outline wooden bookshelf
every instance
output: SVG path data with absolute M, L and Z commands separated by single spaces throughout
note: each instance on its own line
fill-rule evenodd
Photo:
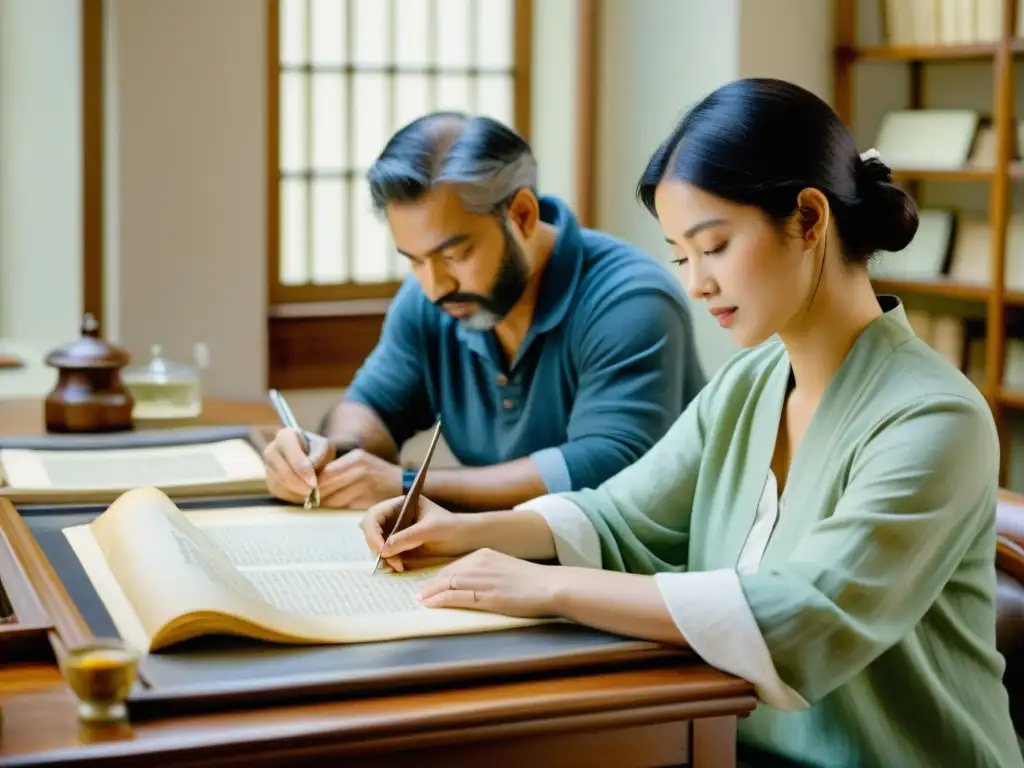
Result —
M 1014 59 L 1024 53 L 1024 40 L 1015 37 L 1017 0 L 1001 0 L 1001 36 L 995 42 L 917 46 L 862 45 L 857 39 L 858 3 L 878 0 L 837 0 L 834 99 L 836 110 L 847 125 L 853 125 L 853 81 L 858 67 L 864 62 L 906 62 L 909 76 L 908 109 L 925 108 L 924 65 L 930 62 L 982 61 L 990 63 L 993 81 L 992 125 L 995 131 L 995 162 L 992 168 L 967 167 L 954 170 L 904 170 L 893 173 L 895 180 L 909 182 L 908 189 L 916 194 L 917 182 L 928 181 L 987 183 L 988 218 L 991 235 L 989 271 L 990 285 L 967 284 L 951 280 L 874 280 L 877 291 L 906 296 L 911 294 L 977 302 L 985 306 L 985 381 L 979 384 L 987 399 L 1000 432 L 1002 453 L 999 482 L 1005 485 L 1009 476 L 1010 419 L 1014 411 L 1024 410 L 1024 390 L 1004 387 L 1007 307 L 1024 309 L 1024 291 L 1008 289 L 1005 283 L 1006 248 L 1013 185 L 1022 178 L 1022 165 L 1015 157 L 1017 109 L 1014 94 Z
M 910 280 L 883 278 L 874 278 L 872 282 L 877 292 L 899 295 L 908 293 L 971 301 L 984 302 L 988 301 L 992 292 L 991 287 L 985 284 L 960 282 L 948 279 L 940 279 L 928 280 L 924 279 Z

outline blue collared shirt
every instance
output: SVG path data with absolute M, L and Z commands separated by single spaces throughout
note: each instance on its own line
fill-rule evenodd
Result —
M 492 465 L 530 456 L 551 493 L 595 487 L 642 456 L 668 429 L 706 382 L 697 357 L 688 307 L 678 280 L 653 258 L 628 243 L 601 232 L 581 228 L 567 205 L 553 197 L 541 197 L 541 218 L 558 229 L 555 246 L 542 275 L 533 322 L 511 365 L 505 366 L 494 332 L 469 330 L 430 302 L 412 275 L 406 279 L 389 307 L 379 341 L 356 375 L 345 397 L 374 409 L 400 447 L 413 434 L 431 427 L 437 414 L 442 415 L 444 439 L 455 457 L 465 466 Z

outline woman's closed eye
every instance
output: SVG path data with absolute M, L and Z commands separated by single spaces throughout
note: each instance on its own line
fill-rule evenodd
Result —
M 703 256 L 711 256 L 718 255 L 724 252 L 728 245 L 728 241 L 724 241 L 719 245 L 715 246 L 713 249 L 701 251 Z M 680 266 L 684 265 L 688 262 L 688 258 L 684 256 L 672 259 L 670 263 Z

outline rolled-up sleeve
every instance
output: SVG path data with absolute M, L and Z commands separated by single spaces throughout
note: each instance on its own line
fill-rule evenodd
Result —
M 560 565 L 574 567 L 586 567 L 600 569 L 602 565 L 602 560 L 600 540 L 596 529 L 584 512 L 571 501 L 563 496 L 557 495 L 546 495 L 516 506 L 517 510 L 528 509 L 542 516 L 550 529 L 555 546 L 557 559 Z
M 548 492 L 553 493 L 565 492 L 573 489 L 572 479 L 566 459 L 560 447 L 550 447 L 533 452 L 530 457 L 536 466 Z

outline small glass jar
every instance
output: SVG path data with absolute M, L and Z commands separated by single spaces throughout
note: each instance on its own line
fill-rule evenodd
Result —
M 147 364 L 127 367 L 122 373 L 122 380 L 134 399 L 133 418 L 139 420 L 180 419 L 191 418 L 200 415 L 202 407 L 199 372 L 193 367 L 172 362 L 163 357 L 160 345 L 152 345 L 151 358 Z
M 62 674 L 77 699 L 77 713 L 80 721 L 88 723 L 110 723 L 126 720 L 127 714 L 126 701 L 135 682 L 140 654 L 127 644 L 115 638 L 100 638 L 82 646 L 69 649 L 59 664 Z

